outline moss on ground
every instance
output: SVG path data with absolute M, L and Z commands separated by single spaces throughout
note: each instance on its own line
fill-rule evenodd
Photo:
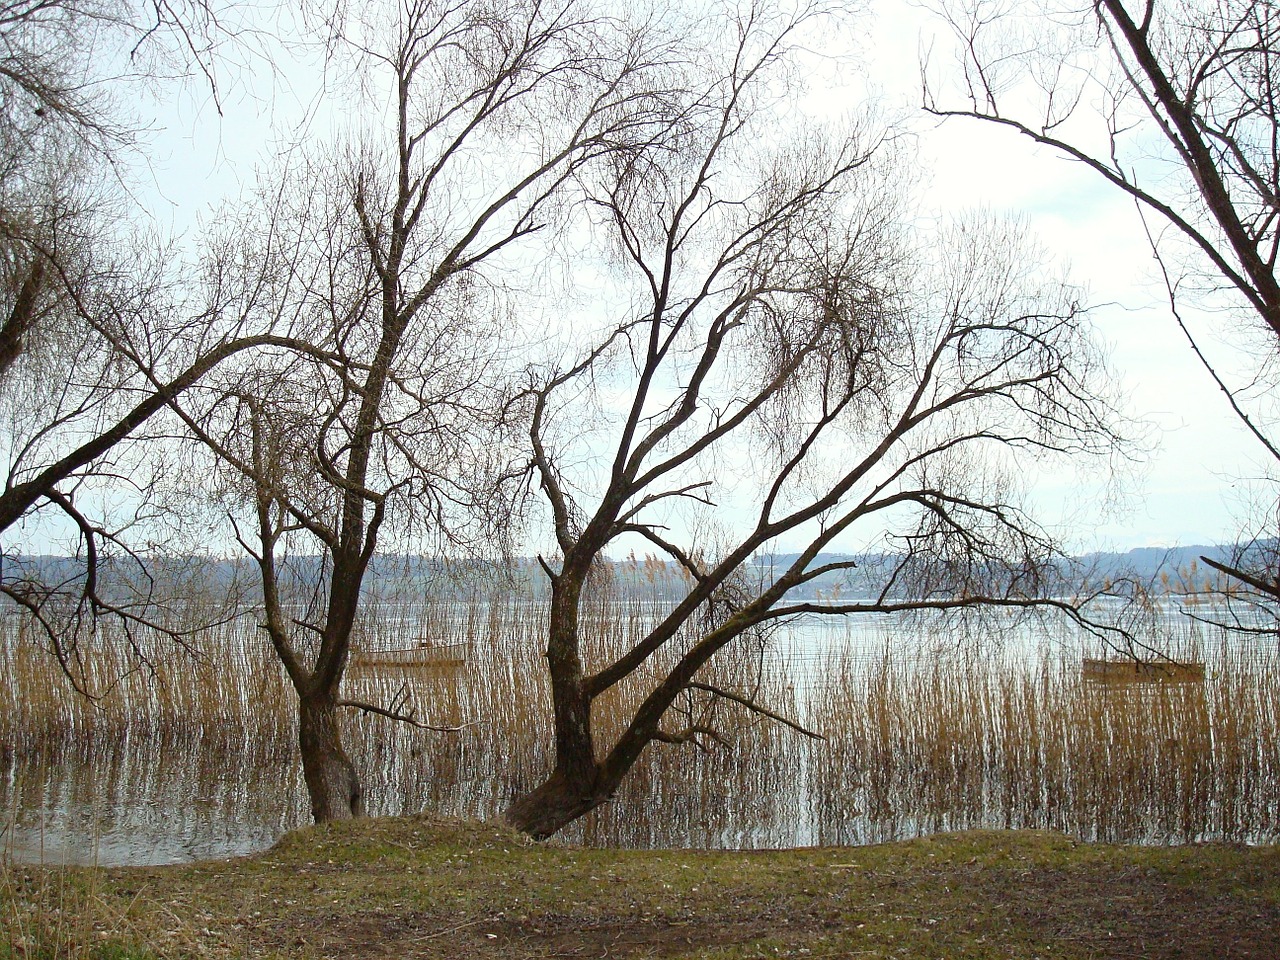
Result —
M 878 846 L 761 852 L 619 851 L 532 844 L 500 827 L 420 817 L 356 821 L 297 831 L 260 856 L 180 867 L 106 870 L 50 870 L 7 866 L 0 889 L 0 914 L 6 927 L 0 958 L 71 957 L 117 960 L 181 957 L 353 958 L 556 957 L 680 957 L 725 960 L 750 957 L 1029 958 L 1064 960 L 1104 957 L 1280 957 L 1280 849 L 1215 845 L 1150 848 L 1082 844 L 1056 833 L 971 832 Z

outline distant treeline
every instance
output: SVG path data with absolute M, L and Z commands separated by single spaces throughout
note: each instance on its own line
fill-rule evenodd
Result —
M 462 601 L 503 596 L 534 600 L 546 597 L 547 579 L 536 558 L 518 558 L 507 562 L 445 559 L 411 555 L 375 556 L 363 589 L 367 600 L 393 602 Z M 1195 545 L 1179 547 L 1142 547 L 1123 552 L 1095 552 L 1056 562 L 1035 577 L 1042 594 L 1068 595 L 1083 589 L 1108 587 L 1124 594 L 1140 587 L 1162 593 L 1203 590 L 1213 579 L 1202 558 L 1225 562 L 1237 554 L 1238 547 Z M 146 558 L 145 570 L 136 558 L 102 561 L 98 573 L 109 594 L 136 597 L 143 592 L 172 599 L 194 594 L 232 596 L 249 605 L 260 601 L 260 584 L 253 561 L 187 556 Z M 852 567 L 824 574 L 793 592 L 792 599 L 859 599 L 878 595 L 902 557 L 889 553 L 823 554 L 816 556 L 811 566 L 850 562 Z M 610 560 L 599 575 L 618 599 L 672 600 L 684 595 L 689 582 L 675 563 L 650 556 Z M 22 582 L 71 585 L 83 579 L 87 571 L 83 559 L 48 555 L 8 556 L 0 561 L 0 575 L 7 584 Z M 760 554 L 742 568 L 740 576 L 754 584 L 767 583 L 797 559 L 797 553 Z M 304 591 L 323 573 L 323 559 L 315 555 L 289 558 L 288 578 Z M 898 576 L 903 587 L 890 590 L 888 596 L 902 595 L 928 578 L 924 571 L 918 578 Z M 1256 549 L 1275 549 L 1275 544 L 1261 544 Z

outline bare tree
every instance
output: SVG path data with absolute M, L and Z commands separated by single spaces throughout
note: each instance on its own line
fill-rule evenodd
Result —
M 410 710 L 344 700 L 341 690 L 366 575 L 383 539 L 410 530 L 444 539 L 451 535 L 457 506 L 474 506 L 472 477 L 484 477 L 492 457 L 478 426 L 495 405 L 484 389 L 507 277 L 518 267 L 513 252 L 556 221 L 562 185 L 584 164 L 628 152 L 670 125 L 666 91 L 655 84 L 668 74 L 666 45 L 652 30 L 603 16 L 577 1 L 509 3 L 499 12 L 483 4 L 415 0 L 366 11 L 361 20 L 333 23 L 338 50 L 352 54 L 367 91 L 390 91 L 389 121 L 352 146 L 284 168 L 263 206 L 231 226 L 208 262 L 216 311 L 240 316 L 314 344 L 314 356 L 275 366 L 249 366 L 185 413 L 191 427 L 218 456 L 246 516 L 236 535 L 261 570 L 266 631 L 298 694 L 302 764 L 317 822 L 360 814 L 361 783 L 340 742 L 339 708 L 352 707 L 420 723 Z M 319 555 L 318 571 L 289 558 Z
M 207 0 L 144 2 L 101 2 L 97 0 L 5 0 L 0 3 L 0 252 L 5 310 L 0 316 L 0 378 L 31 339 L 38 319 L 53 322 L 69 313 L 55 308 L 62 282 L 79 278 L 76 259 L 82 257 L 91 231 L 105 231 L 102 206 L 108 203 L 117 218 L 123 210 L 108 198 L 113 185 L 117 187 L 148 133 L 146 123 L 126 105 L 130 91 L 170 73 L 199 72 L 217 99 L 217 49 L 240 25 L 223 22 L 232 13 Z M 98 242 L 113 242 L 110 236 L 99 236 Z
M 153 617 L 145 558 L 148 544 L 128 529 L 152 514 L 142 445 L 139 431 L 165 410 L 172 399 L 230 356 L 282 342 L 268 334 L 250 336 L 185 309 L 172 251 L 146 239 L 130 180 L 148 130 L 129 104 L 140 87 L 194 71 L 217 98 L 218 47 L 228 38 L 230 7 L 205 1 L 118 3 L 76 0 L 14 0 L 0 3 L 0 405 L 5 413 L 1 446 L 7 475 L 0 496 L 0 592 L 32 615 L 70 675 L 78 635 L 106 612 L 125 625 L 161 626 Z M 50 572 L 20 557 L 52 534 L 74 554 L 75 562 Z M 143 592 L 130 598 L 103 585 L 114 558 L 123 558 Z M 96 512 L 95 493 L 113 485 L 126 505 L 119 516 Z
M 286 350 L 292 355 L 316 353 L 312 343 L 268 330 L 248 331 L 243 323 L 215 321 L 181 296 L 182 273 L 169 270 L 167 251 L 142 252 L 96 240 L 91 255 L 76 261 L 77 273 L 71 274 L 65 259 L 56 264 L 59 297 L 50 306 L 70 315 L 42 328 L 40 343 L 18 355 L 0 391 L 6 482 L 0 493 L 0 530 L 9 542 L 0 566 L 0 592 L 32 617 L 47 646 L 82 692 L 79 647 L 80 636 L 95 631 L 105 616 L 124 632 L 122 637 L 141 656 L 136 632 L 159 631 L 180 642 L 198 625 L 168 615 L 150 571 L 152 556 L 166 551 L 154 540 L 154 523 L 161 509 L 153 494 L 166 466 L 161 456 L 176 432 L 169 406 L 216 369 L 246 355 Z M 12 547 L 25 541 L 72 544 L 67 557 L 51 566 Z M 173 596 L 175 606 L 185 608 L 184 598 Z
M 546 837 L 610 798 L 648 744 L 698 742 L 717 735 L 688 698 L 715 698 L 770 717 L 778 715 L 745 691 L 717 689 L 698 673 L 715 655 L 772 623 L 797 615 L 1055 606 L 1041 580 L 1057 550 L 1052 537 L 1018 507 L 1009 469 L 1026 458 L 1106 453 L 1116 438 L 1087 324 L 1069 289 L 1046 279 L 1017 227 L 964 223 L 911 243 L 899 219 L 893 179 L 874 157 L 883 139 L 863 133 L 839 135 L 796 122 L 796 103 L 767 93 L 817 20 L 812 11 L 788 18 L 760 6 L 732 24 L 725 68 L 702 87 L 676 149 L 618 158 L 586 182 L 599 244 L 615 253 L 611 323 L 577 361 L 531 369 L 527 387 L 513 403 L 527 422 L 531 477 L 547 507 L 558 555 L 541 561 L 551 586 L 546 652 L 554 707 L 555 763 L 546 780 L 508 807 L 506 820 L 534 837 Z M 642 542 L 685 570 L 691 587 L 632 647 L 601 653 L 584 633 L 581 611 L 588 579 L 613 549 Z M 639 703 L 621 733 L 602 741 L 592 725 L 593 703 L 624 685 L 638 691 Z M 839 571 L 862 580 L 850 601 L 797 600 L 804 585 Z M 831 553 L 853 537 L 883 544 L 883 561 L 866 569 Z M 754 561 L 783 543 L 796 545 L 789 559 L 762 578 Z M 581 424 L 594 425 L 588 441 L 574 442 Z M 716 547 L 696 531 L 717 529 Z
M 1259 390 L 1258 383 L 1270 383 L 1280 344 L 1280 282 L 1275 274 L 1280 241 L 1280 15 L 1271 4 L 1254 0 L 1206 0 L 1202 2 L 1099 0 L 1087 6 L 1020 12 L 986 1 L 943 5 L 939 11 L 954 30 L 960 64 L 961 100 L 953 105 L 926 83 L 926 109 L 939 116 L 975 118 L 1009 128 L 1082 163 L 1136 202 L 1161 268 L 1174 320 L 1238 419 L 1251 431 L 1271 461 L 1280 461 L 1274 426 L 1265 407 L 1275 390 Z M 1259 367 L 1243 382 L 1232 380 L 1209 355 L 1209 344 L 1185 321 L 1186 308 L 1196 303 L 1195 283 L 1169 263 L 1186 251 L 1180 262 L 1194 274 L 1207 275 L 1208 294 L 1232 293 L 1236 304 L 1254 315 L 1266 342 Z M 1245 534 L 1231 562 L 1202 558 L 1234 581 L 1237 595 L 1280 601 L 1280 579 L 1266 546 L 1280 531 L 1269 522 Z M 1247 351 L 1257 351 L 1250 323 L 1234 326 L 1231 338 Z M 1274 483 L 1263 499 L 1272 505 L 1256 512 L 1274 519 Z

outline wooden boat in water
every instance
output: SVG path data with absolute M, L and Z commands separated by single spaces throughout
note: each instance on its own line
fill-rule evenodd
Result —
M 1145 661 L 1092 659 L 1086 658 L 1082 662 L 1082 679 L 1089 682 L 1108 684 L 1155 683 L 1199 684 L 1205 681 L 1205 666 L 1203 662 Z
M 439 644 L 428 641 L 421 641 L 413 646 L 380 650 L 357 650 L 353 656 L 352 665 L 357 668 L 409 669 L 428 666 L 460 665 L 466 662 L 469 652 L 469 644 L 464 642 Z

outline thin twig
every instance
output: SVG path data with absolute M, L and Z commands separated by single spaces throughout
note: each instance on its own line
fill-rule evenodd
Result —
M 338 702 L 338 706 L 357 709 L 367 714 L 375 714 L 399 722 L 408 724 L 416 728 L 438 732 L 446 732 L 455 733 L 484 722 L 479 720 L 469 722 L 456 726 L 439 726 L 426 723 L 417 719 L 412 713 L 406 714 L 397 711 L 358 701 L 343 700 Z
M 810 738 L 824 741 L 828 739 L 823 735 L 806 728 L 799 723 L 766 708 L 745 697 L 723 690 L 712 685 L 700 682 L 689 682 L 688 687 L 705 691 L 739 704 L 754 712 L 780 723 Z

